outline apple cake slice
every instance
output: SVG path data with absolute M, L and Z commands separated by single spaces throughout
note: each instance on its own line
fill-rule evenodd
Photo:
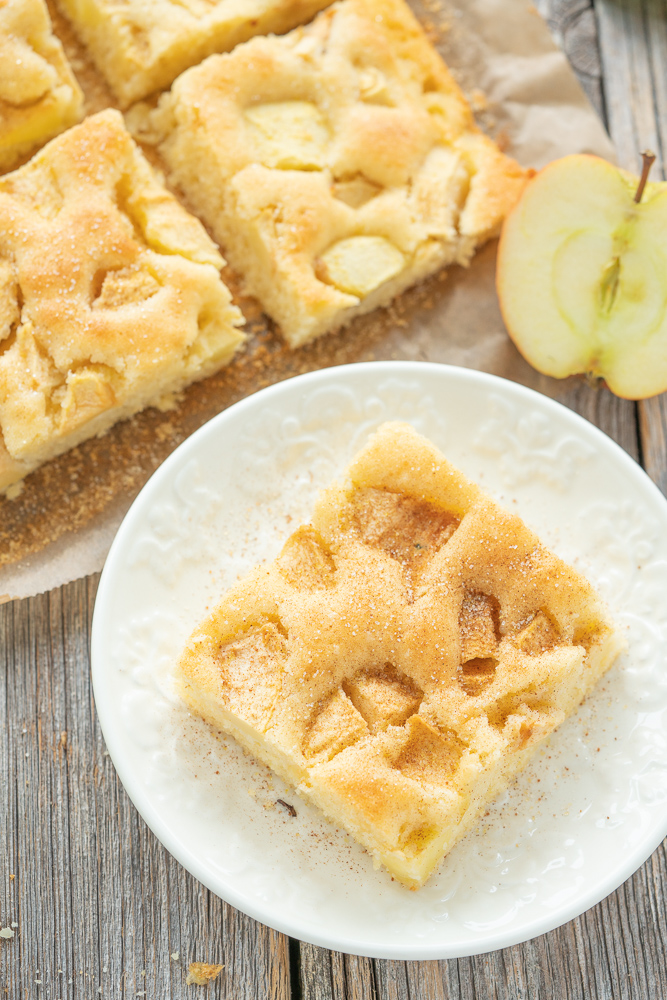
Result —
M 4 0 L 0 5 L 0 170 L 10 169 L 22 157 L 57 134 L 80 120 L 83 113 L 83 100 L 81 91 L 58 40 L 52 33 L 50 19 L 44 0 Z
M 78 35 L 88 47 L 97 65 L 106 78 L 123 108 L 154 91 L 168 87 L 178 74 L 213 53 L 230 51 L 238 44 L 258 34 L 281 33 L 309 20 L 327 5 L 328 0 L 167 0 L 58 0 L 59 5 L 71 21 Z
M 399 881 L 412 888 L 420 887 L 446 852 L 469 830 L 489 802 L 527 762 L 536 747 L 577 707 L 624 646 L 591 584 L 544 547 L 518 517 L 507 512 L 451 466 L 432 445 L 404 424 L 385 424 L 351 464 L 345 482 L 321 493 L 311 524 L 297 529 L 273 564 L 260 567 L 232 589 L 190 638 L 178 667 L 179 686 L 187 705 L 220 730 L 229 733 L 353 836 Z
M 149 405 L 161 405 L 187 385 L 216 371 L 229 361 L 244 337 L 238 328 L 243 320 L 219 274 L 224 262 L 199 221 L 188 214 L 163 187 L 125 129 L 120 112 L 106 110 L 55 139 L 23 167 L 0 178 L 0 491 L 7 488 L 44 462 Z
M 159 147 L 173 182 L 183 190 L 195 212 L 207 223 L 246 286 L 280 327 L 290 345 L 296 347 L 382 304 L 448 263 L 468 264 L 476 247 L 495 233 L 525 184 L 525 172 L 477 129 L 462 93 L 403 0 L 343 0 L 284 37 L 254 38 L 229 54 L 214 56 L 180 76 L 155 110 L 135 108 L 131 121 L 138 137 Z

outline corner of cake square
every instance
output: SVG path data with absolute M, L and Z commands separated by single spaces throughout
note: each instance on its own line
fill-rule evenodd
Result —
M 190 205 L 212 230 L 232 265 L 293 348 L 346 324 L 355 317 L 387 303 L 405 289 L 451 263 L 468 264 L 476 248 L 496 233 L 526 182 L 526 172 L 476 127 L 471 111 L 458 85 L 403 0 L 343 0 L 285 36 L 256 38 L 221 56 L 214 56 L 180 76 L 155 110 L 137 109 L 134 119 L 140 137 L 157 145 L 167 165 L 171 181 L 184 192 Z
M 350 465 L 344 480 L 321 493 L 310 521 L 291 535 L 278 558 L 237 584 L 192 635 L 178 665 L 179 690 L 191 709 L 221 731 L 229 733 L 355 839 L 398 881 L 412 889 L 422 886 L 437 865 L 527 762 L 539 744 L 579 706 L 625 645 L 590 583 L 546 548 L 518 517 L 506 511 L 452 466 L 435 447 L 406 424 L 384 424 Z

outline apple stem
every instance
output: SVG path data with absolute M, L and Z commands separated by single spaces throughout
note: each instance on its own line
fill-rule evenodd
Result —
M 650 170 L 657 156 L 650 150 L 647 150 L 641 153 L 643 163 L 641 176 L 638 185 L 634 198 L 635 203 L 639 204 L 641 200 L 648 178 Z

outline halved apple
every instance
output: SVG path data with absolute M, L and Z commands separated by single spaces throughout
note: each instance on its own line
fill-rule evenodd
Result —
M 647 398 L 667 389 L 667 182 L 647 184 L 639 204 L 634 199 L 639 180 L 596 156 L 572 155 L 551 163 L 532 179 L 504 225 L 498 254 L 497 285 L 502 313 L 509 333 L 521 353 L 538 371 L 560 379 L 579 372 L 603 377 L 614 394 L 631 399 Z

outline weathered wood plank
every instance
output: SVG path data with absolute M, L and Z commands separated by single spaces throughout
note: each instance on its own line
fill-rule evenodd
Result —
M 300 985 L 301 995 L 309 1000 L 336 1000 L 346 994 L 339 989 L 345 984 L 340 982 L 340 975 L 336 975 L 334 983 L 333 966 L 333 956 L 331 952 L 306 943 L 299 943 L 300 957 L 299 961 L 300 969 Z
M 476 995 L 472 961 L 468 959 L 435 962 L 407 963 L 407 980 L 410 997 L 427 997 L 431 1000 L 472 1000 Z
M 408 984 L 408 971 L 409 963 L 384 960 L 376 960 L 375 965 L 375 976 L 377 987 L 377 994 L 378 1000 L 406 1000 L 410 996 Z
M 603 55 L 602 61 L 603 85 L 609 130 L 617 149 L 620 164 L 635 173 L 639 170 L 641 150 L 648 148 L 654 151 L 658 158 L 651 175 L 655 179 L 665 178 L 665 153 L 667 146 L 667 3 L 663 0 L 638 0 L 621 3 L 616 0 L 595 0 Z M 642 454 L 646 470 L 663 491 L 667 491 L 667 406 L 664 395 L 638 404 Z
M 0 744 L 0 778 L 2 782 L 0 860 L 0 918 L 4 927 L 17 922 L 14 939 L 0 941 L 0 986 L 11 998 L 32 995 L 41 985 L 49 997 L 139 996 L 180 998 L 193 995 L 184 982 L 190 960 L 220 962 L 226 967 L 206 995 L 244 1000 L 288 1000 L 291 993 L 287 939 L 239 913 L 202 887 L 164 849 L 145 826 L 121 786 L 106 752 L 93 705 L 88 647 L 96 580 L 82 580 L 44 596 L 0 606 L 1 663 L 0 706 L 7 721 L 7 736 Z
M 379 1000 L 375 979 L 374 964 L 370 959 L 330 951 L 301 942 L 295 942 L 299 955 L 299 982 L 300 996 L 305 1000 Z
M 643 0 L 647 28 L 646 37 L 652 80 L 652 89 L 654 101 L 654 110 L 662 154 L 663 172 L 664 178 L 665 150 L 667 142 L 667 3 L 663 0 Z
M 656 44 L 664 28 L 665 8 L 664 0 L 653 0 L 646 5 L 638 0 L 596 0 L 595 8 L 598 20 L 604 95 L 608 129 L 616 147 L 619 164 L 637 174 L 641 163 L 640 156 L 641 150 L 648 147 L 656 152 L 658 159 L 655 170 L 657 176 L 662 164 L 662 146 L 656 106 L 657 87 L 664 88 L 664 83 L 656 84 L 656 75 L 665 74 L 665 50 L 659 59 L 663 67 L 654 66 L 652 46 Z M 661 116 L 666 112 L 663 106 Z
M 332 967 L 335 996 L 345 1000 L 378 1000 L 375 977 L 374 964 L 366 958 L 332 953 Z
M 537 0 L 536 6 L 547 22 L 555 40 L 567 55 L 585 92 L 601 118 L 604 118 L 604 103 L 602 91 L 600 56 L 596 21 L 593 0 Z

